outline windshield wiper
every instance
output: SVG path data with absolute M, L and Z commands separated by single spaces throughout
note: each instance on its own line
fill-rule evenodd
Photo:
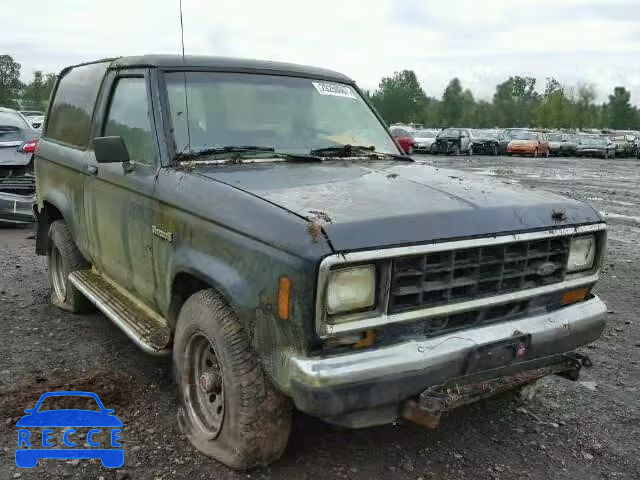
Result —
M 389 157 L 402 160 L 413 161 L 409 156 L 396 154 L 384 153 L 375 151 L 375 146 L 367 146 L 346 144 L 344 145 L 325 147 L 311 150 L 310 155 L 326 156 L 331 157 L 345 157 L 363 155 L 375 157 Z
M 239 146 L 232 145 L 228 146 L 207 148 L 199 150 L 194 150 L 177 153 L 174 159 L 178 161 L 191 160 L 201 157 L 229 153 L 235 153 L 239 154 L 246 153 L 274 153 L 275 151 L 274 147 L 250 145 L 245 145 Z
M 344 154 L 345 155 L 368 153 L 375 153 L 375 146 L 370 146 L 354 145 L 346 144 L 344 145 L 332 146 L 310 150 L 310 154 L 315 155 L 331 155 L 335 154 L 336 156 Z

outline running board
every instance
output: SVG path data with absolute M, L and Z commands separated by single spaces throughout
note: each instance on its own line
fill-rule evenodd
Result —
M 171 339 L 171 331 L 165 319 L 147 307 L 133 300 L 129 294 L 111 283 L 98 273 L 91 270 L 81 270 L 70 273 L 69 280 L 79 291 L 112 321 L 145 352 L 156 355 L 170 354 L 169 344 Z

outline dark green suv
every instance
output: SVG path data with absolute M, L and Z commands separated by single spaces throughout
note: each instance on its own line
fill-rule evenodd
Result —
M 408 419 L 434 427 L 443 411 L 556 372 L 575 379 L 585 359 L 572 350 L 598 338 L 604 326 L 605 305 L 590 291 L 597 280 L 605 246 L 605 224 L 596 210 L 579 201 L 422 164 L 402 154 L 382 121 L 351 79 L 333 71 L 280 63 L 204 57 L 142 56 L 106 60 L 65 68 L 56 85 L 35 159 L 37 194 L 37 253 L 48 255 L 52 302 L 74 313 L 97 307 L 145 351 L 154 354 L 172 353 L 182 404 L 178 412 L 181 427 L 197 449 L 237 469 L 263 465 L 279 458 L 288 441 L 292 406 L 340 426 L 361 427 Z

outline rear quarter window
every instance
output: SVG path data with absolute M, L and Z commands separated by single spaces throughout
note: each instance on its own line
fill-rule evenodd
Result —
M 59 82 L 51 107 L 46 125 L 45 137 L 53 140 L 79 148 L 83 148 L 87 146 L 94 107 L 108 64 L 107 62 L 102 62 L 75 67 L 63 76 Z

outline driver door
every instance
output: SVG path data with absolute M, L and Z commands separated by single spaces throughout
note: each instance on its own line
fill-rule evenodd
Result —
M 150 99 L 150 90 L 146 71 L 142 70 L 121 75 L 114 73 L 108 78 L 105 91 L 108 92 L 97 114 L 103 117 L 95 136 L 121 136 L 127 148 L 131 165 L 120 163 L 97 163 L 93 155 L 89 161 L 89 176 L 85 188 L 86 222 L 89 227 L 92 256 L 95 266 L 101 273 L 151 306 L 154 301 L 154 285 L 152 247 L 152 214 L 154 203 L 153 193 L 159 166 L 159 157 Z

